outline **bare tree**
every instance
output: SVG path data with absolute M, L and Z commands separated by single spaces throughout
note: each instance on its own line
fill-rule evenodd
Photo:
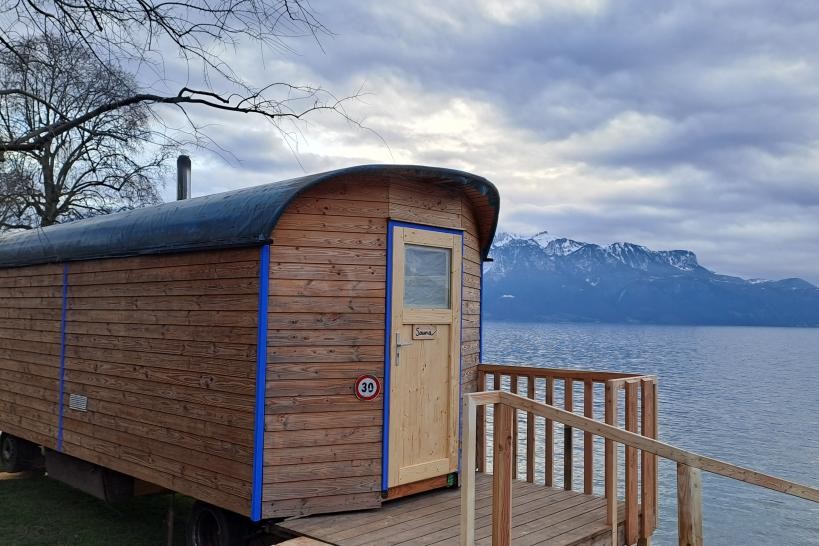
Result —
M 171 104 L 181 109 L 190 121 L 188 107 L 199 106 L 261 116 L 276 124 L 287 118 L 299 118 L 315 110 L 328 109 L 343 113 L 340 101 L 318 87 L 293 85 L 285 82 L 250 83 L 224 60 L 226 51 L 254 46 L 261 60 L 267 51 L 287 51 L 290 38 L 306 36 L 316 39 L 327 30 L 313 15 L 306 0 L 201 0 L 188 2 L 145 0 L 84 0 L 80 2 L 65 0 L 0 0 L 0 47 L 23 62 L 28 62 L 17 44 L 36 35 L 52 34 L 65 37 L 82 46 L 101 68 L 120 63 L 132 63 L 142 69 L 148 68 L 156 76 L 153 84 L 84 111 L 61 115 L 0 142 L 0 161 L 5 152 L 38 150 L 59 135 L 106 113 L 140 104 L 150 105 Z M 186 62 L 188 71 L 200 83 L 172 88 L 166 76 L 163 54 L 175 54 Z M 0 96 L 21 96 L 22 90 L 5 86 L 0 92 Z M 49 96 L 33 95 L 31 100 L 49 103 Z
M 148 107 L 143 103 L 132 103 L 113 110 L 105 110 L 48 137 L 38 147 L 14 152 L 0 166 L 0 229 L 27 229 L 159 202 L 157 190 L 158 171 L 167 154 L 165 147 L 154 146 Z M 86 48 L 60 36 L 48 36 L 14 44 L 14 51 L 0 52 L 0 87 L 17 90 L 0 101 L 0 139 L 7 142 L 67 119 L 79 119 L 103 105 L 121 101 L 134 95 L 136 85 L 131 76 L 115 66 L 104 66 L 90 56 Z

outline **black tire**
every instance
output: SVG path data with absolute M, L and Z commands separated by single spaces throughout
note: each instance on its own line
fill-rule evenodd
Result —
M 42 466 L 42 455 L 39 446 L 27 441 L 6 433 L 0 433 L 0 471 L 12 473 L 38 469 Z
M 0 434 L 0 469 L 4 472 L 16 473 L 23 470 L 19 442 L 17 438 L 6 433 Z
M 245 519 L 235 514 L 205 503 L 197 501 L 193 506 L 186 530 L 186 540 L 187 546 L 245 546 L 249 525 Z

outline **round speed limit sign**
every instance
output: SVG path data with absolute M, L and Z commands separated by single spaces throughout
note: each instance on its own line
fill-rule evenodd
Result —
M 380 393 L 381 387 L 377 378 L 371 375 L 364 375 L 357 378 L 355 384 L 355 393 L 358 399 L 367 401 L 375 399 Z

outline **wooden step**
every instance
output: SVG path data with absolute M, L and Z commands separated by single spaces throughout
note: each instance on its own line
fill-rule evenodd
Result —
M 330 546 L 326 543 L 311 538 L 305 537 L 296 537 L 298 538 L 291 539 L 281 543 L 277 546 Z

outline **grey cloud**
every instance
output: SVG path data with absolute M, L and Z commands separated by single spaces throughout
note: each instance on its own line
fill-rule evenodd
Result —
M 661 145 L 641 150 L 612 150 L 596 156 L 594 149 L 587 151 L 588 160 L 662 168 L 672 163 L 706 161 L 709 150 L 750 145 L 776 151 L 815 132 L 819 102 L 816 50 L 818 44 L 815 3 L 792 3 L 774 7 L 764 2 L 656 3 L 648 10 L 645 3 L 614 2 L 601 15 L 552 18 L 510 27 L 490 25 L 465 4 L 454 7 L 464 19 L 461 31 L 409 10 L 372 10 L 372 5 L 356 2 L 353 6 L 339 3 L 337 9 L 356 14 L 339 20 L 350 24 L 328 47 L 328 55 L 314 59 L 324 75 L 338 81 L 384 67 L 397 68 L 429 90 L 448 90 L 500 104 L 513 124 L 532 129 L 543 139 L 566 138 L 601 126 L 622 111 L 634 110 L 666 119 L 675 133 Z M 805 63 L 812 82 L 787 82 L 766 74 L 765 58 L 777 63 Z
M 608 1 L 589 11 L 555 8 L 557 1 L 512 20 L 492 19 L 486 1 L 386 2 L 344 0 L 318 5 L 320 18 L 337 34 L 322 41 L 325 51 L 304 42 L 297 57 L 266 60 L 257 77 L 317 83 L 343 96 L 363 86 L 368 95 L 350 106 L 351 114 L 377 130 L 392 150 L 388 152 L 379 139 L 337 118 L 319 118 L 307 128 L 296 157 L 272 129 L 262 139 L 227 122 L 216 139 L 241 161 L 212 169 L 203 182 L 219 188 L 229 186 L 223 179 L 252 183 L 358 163 L 389 160 L 432 163 L 474 170 L 493 179 L 502 191 L 503 224 L 511 229 L 534 231 L 544 229 L 595 242 L 627 240 L 660 248 L 690 248 L 709 268 L 750 277 L 783 277 L 798 275 L 819 284 L 819 235 L 819 191 L 819 3 L 811 1 L 713 0 L 669 2 Z M 469 115 L 476 116 L 460 129 L 442 130 L 431 117 L 447 113 L 462 121 Z M 463 113 L 452 106 L 454 100 L 467 104 Z M 250 54 L 242 60 L 250 68 L 256 62 Z

